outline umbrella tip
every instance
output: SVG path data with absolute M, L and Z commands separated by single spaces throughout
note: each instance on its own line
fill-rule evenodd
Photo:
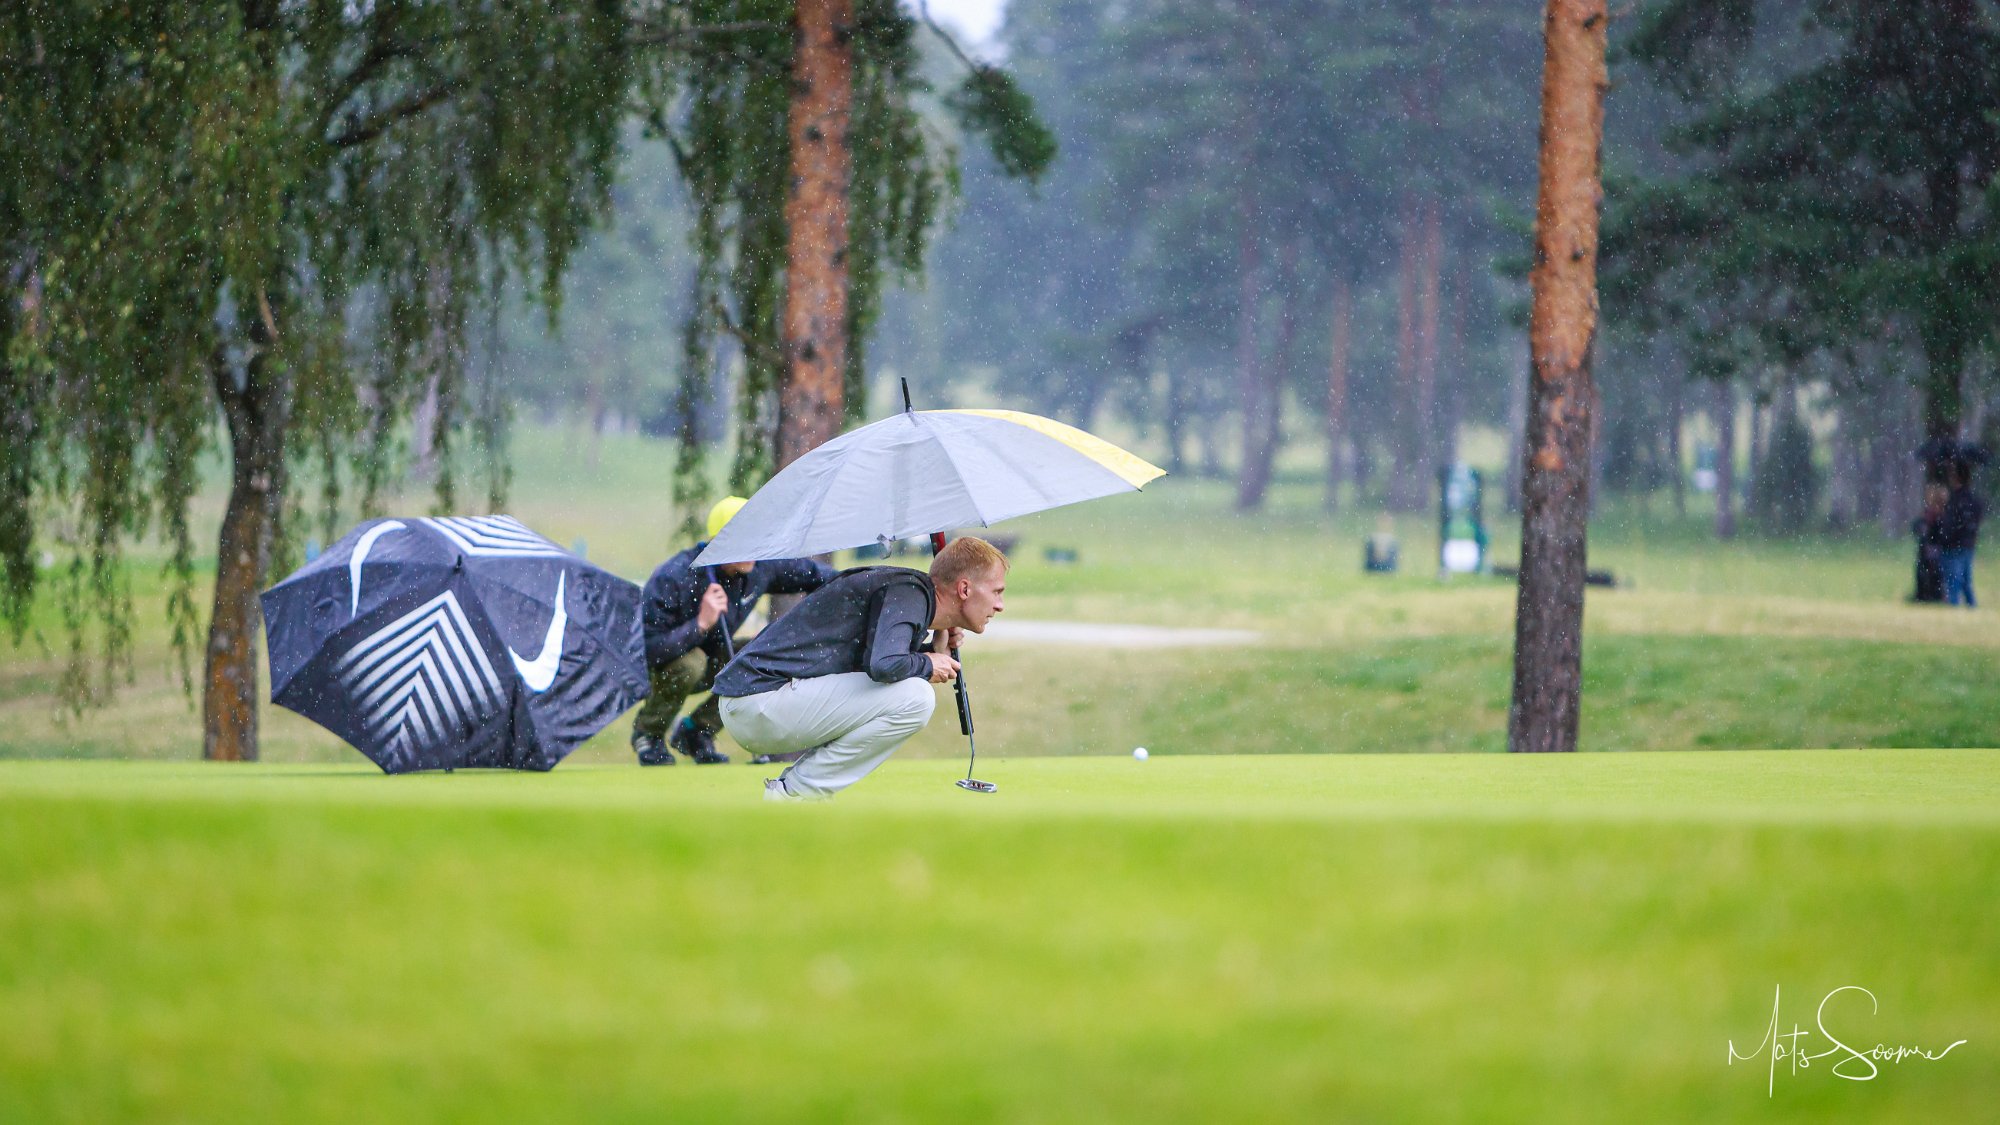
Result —
M 912 412 L 912 408 L 911 397 L 907 377 L 900 377 L 901 386 L 905 409 L 906 414 Z

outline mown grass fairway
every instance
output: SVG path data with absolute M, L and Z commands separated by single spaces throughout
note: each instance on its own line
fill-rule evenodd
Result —
M 984 798 L 950 788 L 951 763 L 900 759 L 831 806 L 764 806 L 750 768 L 566 768 L 548 776 L 468 774 L 384 778 L 363 767 L 15 762 L 0 771 L 0 1121 L 1229 1121 L 1980 1120 L 2000 1086 L 2000 920 L 2000 754 L 1986 750 L 1511 756 L 1447 755 L 997 760 L 982 771 L 1003 789 Z M 1783 986 L 1782 1023 L 1812 1029 L 1820 997 L 1850 983 L 1872 989 L 1881 1008 L 1835 1000 L 1827 1026 L 1852 1046 L 1965 1044 L 1939 1061 L 1905 1061 L 1862 1083 L 1780 1066 L 1767 1096 L 1767 1059 L 1727 1066 L 1727 1043 L 1754 1054 Z

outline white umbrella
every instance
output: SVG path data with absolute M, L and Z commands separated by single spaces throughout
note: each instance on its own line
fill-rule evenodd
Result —
M 778 473 L 753 496 L 695 560 L 697 566 L 762 559 L 802 557 L 1003 520 L 1081 501 L 1137 490 L 1165 472 L 1115 445 L 1078 429 L 1037 415 L 1001 410 L 907 411 L 828 441 Z

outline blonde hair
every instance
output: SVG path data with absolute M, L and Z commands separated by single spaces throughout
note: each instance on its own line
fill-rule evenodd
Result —
M 932 583 L 939 588 L 949 587 L 963 577 L 982 575 L 995 568 L 1004 573 L 1010 565 L 1004 554 L 985 540 L 969 536 L 953 540 L 933 558 L 929 570 Z

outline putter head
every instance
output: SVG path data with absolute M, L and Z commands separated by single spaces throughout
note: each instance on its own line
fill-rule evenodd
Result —
M 955 784 L 959 787 L 974 792 L 991 794 L 997 791 L 997 785 L 989 782 L 967 778 L 955 780 Z

